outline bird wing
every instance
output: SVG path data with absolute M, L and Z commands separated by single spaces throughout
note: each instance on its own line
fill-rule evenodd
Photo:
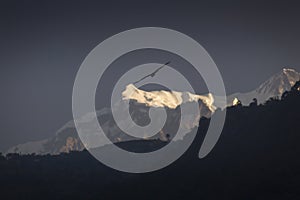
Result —
M 163 65 L 150 74 L 147 75 L 143 77 L 137 81 L 136 81 L 132 84 L 135 84 L 147 78 L 147 77 L 151 77 L 152 75 L 152 77 L 156 75 L 155 74 L 165 66 L 171 62 L 169 61 Z

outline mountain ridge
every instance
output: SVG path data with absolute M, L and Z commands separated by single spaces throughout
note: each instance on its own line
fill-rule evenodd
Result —
M 185 93 L 177 92 L 170 92 L 162 91 L 146 92 L 139 89 L 133 85 L 129 85 L 123 93 L 123 100 L 134 100 L 133 104 L 137 109 L 143 113 L 147 113 L 147 107 L 152 106 L 168 107 L 171 114 L 176 121 L 178 117 L 176 112 L 172 112 L 180 103 L 185 102 L 199 100 L 203 103 L 202 110 L 202 116 L 208 117 L 215 109 L 215 105 L 214 105 L 216 98 L 210 94 L 206 96 L 188 93 L 184 96 L 189 97 L 184 100 L 183 95 Z M 51 138 L 17 145 L 8 149 L 6 153 L 13 153 L 28 154 L 32 153 L 43 154 L 56 154 L 73 151 L 80 151 L 84 149 L 84 145 L 80 141 L 77 134 L 73 120 L 70 120 L 56 132 L 55 136 Z M 243 105 L 249 105 L 256 97 L 258 105 L 265 102 L 270 98 L 275 97 L 279 97 L 286 91 L 290 90 L 293 84 L 300 79 L 300 73 L 293 69 L 284 68 L 258 86 L 255 90 L 245 93 L 236 93 L 232 94 L 227 97 L 228 107 L 233 106 L 233 101 L 237 99 L 241 101 Z M 108 133 L 111 141 L 114 142 L 127 141 L 135 139 L 126 135 L 124 136 L 120 136 L 120 129 L 111 123 L 113 120 L 111 110 L 107 107 L 95 112 L 97 112 L 97 116 L 107 118 L 101 125 L 106 133 Z M 172 104 L 167 104 L 164 102 L 153 102 L 153 97 L 157 99 L 161 92 L 165 95 L 163 101 L 172 99 Z M 163 130 L 155 137 L 164 141 L 168 140 L 167 135 Z M 88 114 L 81 119 L 82 123 L 82 127 L 88 127 L 89 120 L 89 116 Z M 194 128 L 196 124 L 191 122 L 188 126 L 190 128 Z
M 236 99 L 240 100 L 243 105 L 248 105 L 252 102 L 254 98 L 256 98 L 258 104 L 261 104 L 267 101 L 269 98 L 276 97 L 280 98 L 282 94 L 286 91 L 289 91 L 294 84 L 298 81 L 300 80 L 300 73 L 295 70 L 296 69 L 288 68 L 283 68 L 281 71 L 275 74 L 262 83 L 255 89 L 249 92 L 241 93 L 237 92 L 232 94 L 228 96 L 227 97 L 228 106 L 230 106 L 234 104 L 232 102 Z

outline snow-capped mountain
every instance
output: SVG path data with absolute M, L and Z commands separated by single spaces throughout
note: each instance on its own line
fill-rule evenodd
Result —
M 122 94 L 123 98 L 122 101 L 130 101 L 131 108 L 130 115 L 135 122 L 141 125 L 147 123 L 149 107 L 165 107 L 168 117 L 167 122 L 167 126 L 162 129 L 159 133 L 152 137 L 146 139 L 153 139 L 158 138 L 165 141 L 173 137 L 172 133 L 178 128 L 178 122 L 180 115 L 177 109 L 179 105 L 187 104 L 193 102 L 198 101 L 200 106 L 200 116 L 190 116 L 184 125 L 188 130 L 198 126 L 198 121 L 201 116 L 209 117 L 213 113 L 217 106 L 218 98 L 211 95 L 199 95 L 186 92 L 168 91 L 154 91 L 148 92 L 141 90 L 130 84 Z M 78 136 L 73 120 L 71 120 L 56 132 L 54 137 L 40 141 L 24 143 L 10 148 L 6 153 L 15 153 L 28 154 L 32 153 L 41 154 L 58 154 L 64 152 L 84 150 L 84 146 L 81 142 Z M 227 106 L 232 106 L 237 99 L 241 101 L 243 105 L 247 105 L 253 101 L 253 98 L 256 98 L 258 103 L 263 103 L 272 97 L 280 97 L 286 91 L 290 90 L 293 85 L 300 79 L 300 74 L 292 69 L 284 69 L 276 74 L 263 83 L 256 89 L 247 93 L 235 93 L 227 97 Z M 107 137 L 113 142 L 136 140 L 137 138 L 131 136 L 123 133 L 114 121 L 110 107 L 97 111 L 98 120 Z M 91 115 L 88 113 L 80 119 L 80 127 L 88 132 L 91 126 Z M 100 145 L 106 145 L 104 143 Z
M 165 107 L 167 115 L 167 120 L 162 130 L 152 137 L 147 137 L 143 139 L 159 139 L 163 141 L 166 141 L 174 136 L 178 127 L 179 122 L 181 118 L 179 106 L 189 106 L 188 104 L 194 102 L 198 102 L 200 107 L 200 116 L 185 116 L 181 128 L 185 129 L 188 132 L 199 124 L 199 120 L 201 116 L 209 117 L 214 112 L 215 108 L 213 105 L 214 100 L 212 94 L 206 95 L 208 96 L 192 94 L 188 92 L 164 91 L 153 91 L 149 92 L 138 89 L 131 83 L 122 94 L 123 98 L 121 101 L 129 101 L 130 105 L 130 115 L 126 115 L 126 117 L 131 118 L 139 125 L 147 125 L 149 122 L 148 112 L 150 107 Z M 12 153 L 29 154 L 33 153 L 40 154 L 58 154 L 63 152 L 78 151 L 83 150 L 84 146 L 81 142 L 78 136 L 73 120 L 71 120 L 56 132 L 55 136 L 52 138 L 40 141 L 25 143 L 10 148 L 6 153 Z M 97 112 L 98 121 L 106 135 L 113 143 L 123 141 L 129 141 L 139 139 L 124 133 L 122 131 L 116 124 L 113 118 L 111 109 L 107 108 L 103 108 Z M 84 130 L 87 134 L 94 134 L 91 128 L 93 119 L 90 112 L 78 119 L 80 128 Z M 122 103 L 114 105 L 119 109 L 123 109 Z M 100 141 L 100 145 L 102 146 L 106 145 L 106 143 Z
M 196 102 L 200 101 L 204 103 L 212 113 L 217 108 L 213 105 L 214 101 L 213 95 L 209 93 L 207 96 L 203 95 L 201 95 L 193 94 L 189 92 L 166 91 L 163 90 L 159 91 L 155 91 L 149 92 L 141 90 L 137 88 L 132 84 L 128 84 L 124 92 L 122 94 L 123 100 L 135 100 L 139 103 L 144 104 L 150 107 L 166 107 L 171 109 L 175 109 L 179 106 L 185 103 L 192 102 Z
M 264 82 L 256 89 L 250 92 L 244 93 L 235 93 L 227 97 L 228 106 L 230 106 L 234 104 L 233 102 L 237 100 L 237 99 L 240 100 L 243 105 L 248 105 L 252 102 L 254 98 L 256 98 L 259 105 L 260 104 L 266 102 L 269 98 L 273 97 L 277 97 L 280 98 L 282 94 L 286 91 L 289 91 L 294 84 L 298 81 L 300 80 L 300 73 L 294 70 L 295 69 L 290 69 L 284 68 L 283 70 L 278 73 L 274 75 Z

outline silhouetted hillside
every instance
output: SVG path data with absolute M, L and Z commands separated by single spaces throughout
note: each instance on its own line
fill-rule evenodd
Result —
M 283 94 L 282 100 L 274 99 L 269 100 L 265 105 L 258 105 L 254 102 L 249 106 L 245 107 L 241 105 L 228 108 L 225 126 L 219 141 L 211 153 L 203 159 L 198 159 L 198 152 L 210 120 L 202 117 L 197 135 L 192 145 L 184 155 L 171 165 L 161 170 L 145 174 L 129 174 L 116 171 L 105 166 L 96 160 L 86 151 L 54 156 L 37 156 L 33 155 L 21 156 L 14 154 L 10 154 L 6 157 L 0 156 L 0 183 L 1 193 L 9 199 L 240 199 L 300 199 L 300 133 L 299 129 L 300 113 L 300 81 L 290 91 Z M 150 141 L 138 141 L 119 143 L 121 147 L 132 151 L 141 152 L 148 151 L 164 145 L 166 143 L 156 140 Z

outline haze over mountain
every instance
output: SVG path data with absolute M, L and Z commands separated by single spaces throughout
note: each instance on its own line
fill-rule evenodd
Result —
M 173 137 L 172 133 L 176 132 L 178 121 L 180 117 L 178 106 L 192 102 L 198 101 L 200 106 L 200 116 L 191 116 L 184 123 L 185 127 L 190 130 L 198 125 L 198 122 L 201 116 L 209 118 L 214 112 L 217 106 L 216 98 L 212 94 L 204 95 L 191 94 L 187 92 L 167 91 L 157 91 L 147 92 L 137 88 L 132 84 L 128 85 L 123 93 L 123 101 L 130 101 L 131 109 L 131 116 L 136 123 L 144 124 L 148 124 L 148 115 L 149 107 L 165 107 L 167 111 L 168 115 L 167 125 L 158 133 L 154 137 L 144 139 L 159 139 L 163 141 L 168 141 L 169 137 Z M 43 154 L 58 154 L 63 152 L 80 151 L 85 149 L 79 138 L 76 131 L 73 120 L 71 120 L 56 132 L 55 136 L 51 138 L 39 141 L 25 143 L 14 146 L 8 149 L 7 153 L 15 153 L 28 154 L 32 153 Z M 227 97 L 228 106 L 232 106 L 234 99 L 239 99 L 243 105 L 249 105 L 255 97 L 258 103 L 263 103 L 272 97 L 279 97 L 286 91 L 290 90 L 293 85 L 300 79 L 300 73 L 292 69 L 288 69 L 284 68 L 282 71 L 276 74 L 263 83 L 256 89 L 247 93 L 235 93 Z M 97 111 L 98 120 L 107 137 L 113 142 L 128 141 L 137 139 L 122 132 L 114 121 L 110 108 L 105 108 Z M 89 114 L 82 117 L 80 126 L 88 132 L 91 123 Z M 106 145 L 105 143 L 100 145 Z

